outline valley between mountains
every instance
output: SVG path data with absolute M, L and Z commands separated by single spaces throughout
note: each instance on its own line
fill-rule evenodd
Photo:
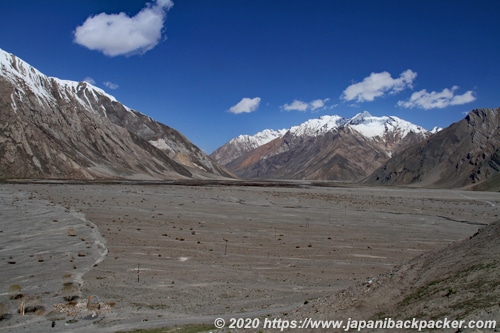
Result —
M 365 111 L 348 118 L 332 115 L 312 119 L 291 128 L 235 137 L 208 156 L 180 132 L 120 103 L 117 99 L 90 83 L 51 78 L 16 56 L 0 49 L 0 331 L 5 332 L 119 332 L 161 328 L 161 332 L 234 332 L 226 328 L 214 330 L 213 321 L 219 317 L 318 319 L 441 318 L 496 321 L 497 328 L 480 332 L 496 332 L 500 324 L 500 232 L 500 108 L 475 109 L 448 128 L 428 130 L 394 116 L 376 117 Z M 465 328 L 459 332 L 479 332 Z
M 124 105 L 102 90 L 86 82 L 75 82 L 46 76 L 28 63 L 5 51 L 0 50 L 0 173 L 0 179 L 129 179 L 142 180 L 179 179 L 273 179 L 324 180 L 342 182 L 389 185 L 407 185 L 448 188 L 473 186 L 479 189 L 493 190 L 499 189 L 500 153 L 499 109 L 472 110 L 464 119 L 444 129 L 436 128 L 430 131 L 394 116 L 376 117 L 365 111 L 349 118 L 332 115 L 309 120 L 299 125 L 280 130 L 264 130 L 252 136 L 241 135 L 229 141 L 208 156 L 178 131 Z

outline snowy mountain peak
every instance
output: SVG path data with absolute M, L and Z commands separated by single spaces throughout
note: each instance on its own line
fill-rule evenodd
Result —
M 49 77 L 14 55 L 0 49 L 0 111 L 3 121 L 0 136 L 3 156 L 0 160 L 0 176 L 10 178 L 56 178 L 73 179 L 116 178 L 147 179 L 227 177 L 233 176 L 217 165 L 204 153 L 176 130 L 158 122 L 147 116 L 126 107 L 109 94 L 87 82 L 77 82 Z
M 444 128 L 438 127 L 440 126 L 435 126 L 434 128 L 430 130 L 430 133 L 434 134 L 442 130 Z
M 226 164 L 254 149 L 284 135 L 289 130 L 285 129 L 279 130 L 266 129 L 253 135 L 239 135 L 238 137 L 234 138 L 213 152 L 210 156 L 220 163 L 222 164 Z
M 289 133 L 295 136 L 303 136 L 314 137 L 342 127 L 348 127 L 355 130 L 364 136 L 369 138 L 382 137 L 385 133 L 399 131 L 402 138 L 411 132 L 416 133 L 427 133 L 427 131 L 421 127 L 394 116 L 383 116 L 379 117 L 371 115 L 367 110 L 356 115 L 351 118 L 345 118 L 337 115 L 329 116 L 323 116 L 319 118 L 309 120 L 297 126 L 290 128 Z
M 291 127 L 289 133 L 294 136 L 317 136 L 338 128 L 346 123 L 349 119 L 336 115 L 325 115 L 318 118 L 308 120 L 300 125 Z
M 254 148 L 264 144 L 284 135 L 287 131 L 287 129 L 275 130 L 270 129 L 266 129 L 253 135 L 241 135 L 229 141 L 232 143 L 246 143 Z
M 382 137 L 388 133 L 393 133 L 398 132 L 401 138 L 402 138 L 411 133 L 426 134 L 428 131 L 421 127 L 399 118 L 395 116 L 385 116 L 377 117 L 371 115 L 366 111 L 353 117 L 346 125 L 362 134 L 364 136 L 369 138 Z
M 351 118 L 347 118 L 336 115 L 326 115 L 319 118 L 310 119 L 299 125 L 291 127 L 289 130 L 281 130 L 277 131 L 267 129 L 252 136 L 248 135 L 241 135 L 231 140 L 212 153 L 211 157 L 221 164 L 226 165 L 253 150 L 275 139 L 286 135 L 298 138 L 319 137 L 327 133 L 337 131 L 341 129 L 350 129 L 356 132 L 358 136 L 364 137 L 373 141 L 382 142 L 387 142 L 389 146 L 394 142 L 398 142 L 411 133 L 421 136 L 430 134 L 429 132 L 418 126 L 394 116 L 385 116 L 379 117 L 371 115 L 367 110 L 356 115 Z M 390 149 L 385 154 L 391 155 Z
M 116 98 L 103 90 L 86 82 L 80 82 L 65 80 L 47 76 L 21 59 L 12 54 L 0 49 L 0 76 L 5 78 L 16 86 L 18 94 L 25 95 L 33 94 L 40 104 L 48 106 L 58 104 L 61 100 L 67 103 L 76 98 L 76 101 L 83 106 L 91 108 L 92 104 L 99 100 L 99 96 L 104 96 L 113 102 L 117 102 Z M 57 94 L 51 92 L 56 90 Z M 59 102 L 56 96 L 60 98 Z M 131 109 L 124 107 L 129 111 Z
M 359 113 L 352 117 L 349 121 L 351 123 L 357 123 L 365 121 L 368 118 L 374 117 L 367 111 L 362 111 L 364 112 Z

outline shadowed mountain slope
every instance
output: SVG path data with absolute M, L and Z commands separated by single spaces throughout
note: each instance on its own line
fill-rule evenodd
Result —
M 500 108 L 494 109 L 479 109 L 471 111 L 464 119 L 435 134 L 428 139 L 396 154 L 386 163 L 365 180 L 367 184 L 395 185 L 414 185 L 449 188 L 454 188 L 472 185 L 480 189 L 500 190 L 499 178 L 500 166 Z

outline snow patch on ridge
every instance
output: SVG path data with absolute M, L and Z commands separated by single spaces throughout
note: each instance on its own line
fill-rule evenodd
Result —
M 53 105 L 58 103 L 55 96 L 59 95 L 65 102 L 70 103 L 73 98 L 83 106 L 90 110 L 97 112 L 93 107 L 99 100 L 102 95 L 107 98 L 112 102 L 118 102 L 116 98 L 103 90 L 87 82 L 80 82 L 56 78 L 47 76 L 21 59 L 12 54 L 0 49 L 0 75 L 15 85 L 16 89 L 18 93 L 25 96 L 32 93 L 41 105 L 46 104 Z M 132 109 L 124 106 L 127 111 L 132 112 Z
M 372 140 L 383 139 L 387 135 L 397 135 L 401 140 L 410 133 L 421 134 L 432 134 L 426 129 L 394 116 L 382 116 L 380 117 L 372 116 L 367 110 L 356 115 L 351 118 L 347 118 L 336 115 L 326 115 L 319 118 L 310 119 L 299 125 L 287 129 L 277 130 L 267 129 L 252 135 L 241 135 L 232 139 L 213 153 L 216 159 L 221 158 L 226 150 L 230 147 L 231 157 L 225 159 L 233 160 L 245 152 L 252 150 L 286 134 L 296 137 L 314 137 L 343 128 L 350 128 L 365 137 Z
M 241 135 L 229 141 L 229 143 L 234 144 L 245 144 L 250 147 L 255 148 L 265 144 L 279 137 L 281 137 L 289 130 L 285 129 L 277 130 L 266 129 L 253 135 Z
M 387 116 L 377 117 L 373 116 L 366 111 L 365 112 L 355 115 L 346 125 L 362 134 L 364 136 L 372 139 L 376 137 L 381 137 L 390 132 L 398 132 L 402 139 L 410 133 L 425 133 L 429 132 L 420 126 L 418 126 L 394 116 Z
M 317 136 L 338 128 L 346 123 L 349 119 L 334 115 L 330 116 L 326 115 L 319 118 L 309 120 L 297 126 L 290 127 L 289 133 L 295 136 Z

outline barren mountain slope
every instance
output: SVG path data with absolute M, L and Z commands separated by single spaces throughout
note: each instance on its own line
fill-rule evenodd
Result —
M 123 105 L 102 90 L 85 82 L 75 82 L 48 77 L 17 57 L 0 49 L 0 155 L 0 178 L 52 178 L 79 179 L 112 178 L 157 179 L 194 177 L 198 178 L 228 176 L 227 172 L 215 164 L 195 146 L 175 130 L 158 123 L 146 116 Z M 164 143 L 159 147 L 154 147 L 157 142 Z
M 240 135 L 237 137 L 232 139 L 228 142 L 214 151 L 210 156 L 221 165 L 226 165 L 245 154 L 277 138 L 281 137 L 286 133 L 286 129 L 278 130 L 272 130 L 266 129 L 266 130 L 259 132 L 254 135 Z
M 350 119 L 341 118 L 336 116 L 334 124 L 328 123 L 316 125 L 311 124 L 315 119 L 290 129 L 285 135 L 246 153 L 226 165 L 227 168 L 242 178 L 308 179 L 347 181 L 354 181 L 364 178 L 389 159 L 391 154 L 423 139 L 429 135 L 426 131 L 395 117 L 374 117 L 365 112 Z
M 426 186 L 444 187 L 453 188 L 493 181 L 495 176 L 499 174 L 500 168 L 500 108 L 495 109 L 480 109 L 471 111 L 464 119 L 435 134 L 428 139 L 395 155 L 384 165 L 367 178 L 366 182 L 372 184 L 396 185 L 409 184 L 416 184 Z M 493 189 L 489 185 L 485 184 L 485 189 Z M 500 188 L 497 183 L 496 188 Z
M 443 249 L 423 254 L 405 263 L 388 273 L 368 280 L 334 295 L 312 301 L 292 315 L 297 318 L 309 318 L 328 320 L 336 319 L 345 320 L 383 320 L 388 317 L 397 320 L 411 320 L 415 318 L 423 320 L 442 320 L 446 318 L 450 320 L 462 320 L 466 323 L 470 320 L 497 320 L 497 330 L 500 323 L 500 242 L 500 220 L 485 227 L 469 238 L 449 245 Z M 441 332 L 479 332 L 473 329 L 437 330 Z M 376 330 L 364 329 L 363 332 L 386 332 L 387 330 Z M 493 328 L 492 330 L 480 330 L 480 332 L 496 332 Z M 323 330 L 315 329 L 310 332 L 317 332 Z

